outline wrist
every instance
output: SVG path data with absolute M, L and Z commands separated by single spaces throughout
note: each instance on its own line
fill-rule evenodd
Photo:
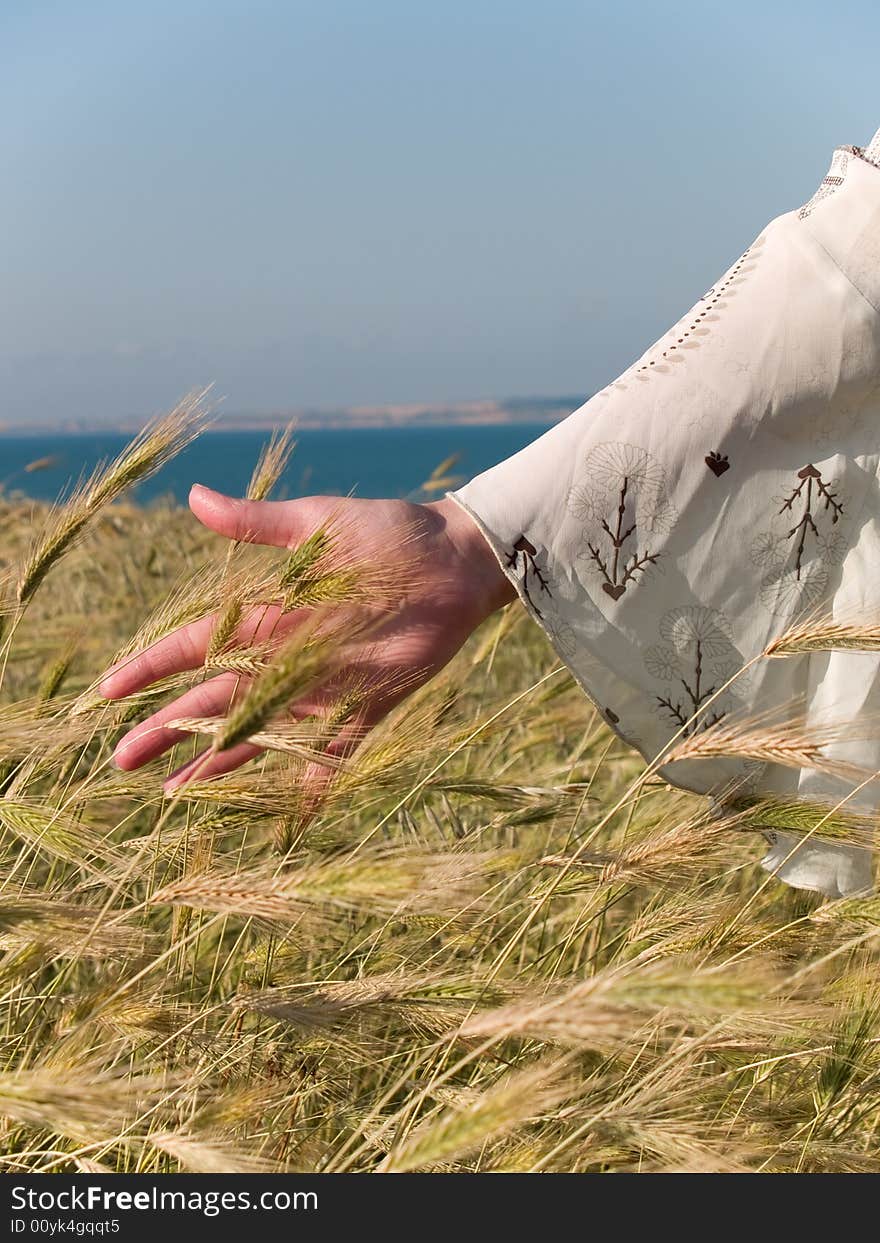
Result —
M 465 509 L 449 497 L 426 506 L 440 516 L 444 523 L 444 532 L 458 556 L 466 566 L 474 588 L 476 611 L 481 621 L 516 598 L 516 591 L 505 574 L 494 551 L 478 525 Z

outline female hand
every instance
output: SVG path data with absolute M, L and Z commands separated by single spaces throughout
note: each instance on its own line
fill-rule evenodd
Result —
M 466 512 L 448 498 L 425 506 L 399 501 L 312 497 L 282 502 L 236 500 L 196 484 L 188 501 L 195 516 L 208 528 L 230 539 L 293 549 L 325 523 L 332 521 L 341 557 L 381 565 L 391 578 L 399 571 L 402 588 L 396 605 L 381 617 L 370 638 L 368 671 L 358 667 L 364 648 L 352 650 L 349 666 L 337 670 L 332 682 L 336 688 L 356 679 L 364 689 L 356 710 L 323 752 L 336 759 L 350 753 L 364 734 L 405 697 L 440 671 L 484 618 L 516 596 L 488 544 Z M 182 717 L 222 716 L 242 689 L 242 676 L 226 672 L 192 688 L 128 732 L 115 748 L 114 759 L 123 770 L 139 768 L 188 736 L 167 726 Z M 99 689 L 102 695 L 114 700 L 140 691 L 157 680 L 204 665 L 217 616 L 210 615 L 181 628 L 105 673 Z M 255 610 L 241 622 L 235 642 L 241 645 L 286 639 L 309 611 L 283 613 L 277 605 Z M 257 745 L 244 743 L 191 760 L 165 781 L 169 791 L 196 775 L 199 780 L 231 771 L 259 753 Z M 289 706 L 297 715 L 332 713 L 334 690 L 329 686 L 304 702 Z M 305 782 L 327 781 L 328 767 L 314 764 Z M 407 576 L 406 569 L 416 564 L 419 572 Z

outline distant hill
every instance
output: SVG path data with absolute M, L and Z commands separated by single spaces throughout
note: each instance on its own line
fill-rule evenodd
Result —
M 328 428 L 401 426 L 406 425 L 463 425 L 538 422 L 552 423 L 564 418 L 581 404 L 584 397 L 524 397 L 500 399 L 487 399 L 443 404 L 419 403 L 359 406 L 330 410 L 296 411 L 268 416 L 227 415 L 223 420 L 223 426 L 249 428 L 268 426 L 295 419 L 298 426 Z
M 293 422 L 300 428 L 341 429 L 417 425 L 430 426 L 532 423 L 554 423 L 564 418 L 585 401 L 585 395 L 550 397 L 519 397 L 443 403 L 418 403 L 356 406 L 333 409 L 291 409 L 258 413 L 221 411 L 215 427 L 219 430 L 264 430 Z M 128 432 L 142 425 L 144 418 L 130 418 L 115 422 L 96 422 L 71 418 L 62 424 L 43 425 L 38 423 L 16 424 L 0 422 L 0 435 L 28 435 L 117 431 Z

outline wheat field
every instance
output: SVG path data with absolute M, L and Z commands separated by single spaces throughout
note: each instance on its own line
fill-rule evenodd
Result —
M 0 496 L 3 633 L 0 648 L 0 983 L 2 1032 L 0 1169 L 31 1172 L 877 1171 L 880 1116 L 880 901 L 873 897 L 832 903 L 779 885 L 756 865 L 765 847 L 758 826 L 780 822 L 839 836 L 866 830 L 808 807 L 740 806 L 725 818 L 710 818 L 704 800 L 670 789 L 610 732 L 517 604 L 488 621 L 444 672 L 394 712 L 339 769 L 319 805 L 303 799 L 302 773 L 327 743 L 325 723 L 287 721 L 276 709 L 297 681 L 265 651 L 235 647 L 235 620 L 248 605 L 271 598 L 311 605 L 322 618 L 371 594 L 370 574 L 337 567 L 320 537 L 292 554 L 225 545 L 174 504 L 131 505 L 124 492 L 200 430 L 200 402 L 194 397 L 56 507 Z M 115 769 L 111 752 L 129 723 L 205 673 L 175 677 L 127 702 L 105 703 L 95 689 L 106 666 L 210 608 L 220 611 L 209 671 L 232 670 L 257 688 L 235 720 L 183 722 L 194 740 L 137 773 Z M 265 755 L 232 775 L 163 794 L 162 779 L 201 742 L 256 737 Z M 792 658 L 812 644 L 865 646 L 870 640 L 811 627 L 782 639 L 768 659 Z M 331 658 L 333 628 L 306 630 L 293 663 L 316 678 Z M 253 493 L 268 495 L 289 448 L 277 442 L 255 467 Z M 715 743 L 736 753 L 735 730 Z

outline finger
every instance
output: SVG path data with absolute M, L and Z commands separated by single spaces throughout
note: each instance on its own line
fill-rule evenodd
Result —
M 304 825 L 312 818 L 327 795 L 339 770 L 337 765 L 324 764 L 317 760 L 307 764 L 303 772 L 301 783 L 301 821 Z M 337 761 L 347 759 L 355 752 L 369 731 L 386 713 L 375 706 L 363 712 L 341 729 L 335 738 L 323 748 L 323 754 Z
M 418 686 L 423 684 L 429 671 L 396 666 L 384 667 L 380 664 L 363 663 L 357 673 L 351 668 L 345 671 L 346 676 L 366 694 L 358 712 L 339 730 L 336 736 L 323 750 L 324 755 L 337 760 L 348 758 L 354 753 L 372 729 L 379 723 Z M 339 770 L 337 765 L 322 764 L 318 759 L 305 766 L 302 779 L 302 822 L 307 823 L 328 793 Z M 319 696 L 328 695 L 328 705 L 332 710 L 332 703 L 345 688 L 345 679 L 336 679 L 320 690 Z
M 164 788 L 168 793 L 193 780 L 199 781 L 226 774 L 236 769 L 262 753 L 265 748 L 246 742 L 220 752 L 205 751 L 176 770 L 164 783 Z M 334 698 L 325 692 L 317 692 L 313 697 L 299 701 L 291 711 L 291 716 L 301 720 L 310 717 L 326 717 L 332 709 Z M 335 753 L 332 749 L 339 745 L 339 756 L 346 753 L 340 740 L 335 740 L 325 750 L 326 754 Z M 310 765 L 323 771 L 330 771 L 324 765 Z
M 283 502 L 259 501 L 230 497 L 197 484 L 190 491 L 189 504 L 192 511 L 202 524 L 221 535 L 238 541 L 251 542 L 286 548 L 293 547 L 313 533 L 340 505 L 340 498 L 312 497 Z
M 164 783 L 164 790 L 169 793 L 194 780 L 201 781 L 231 772 L 262 753 L 261 748 L 249 743 L 243 743 L 221 752 L 205 751 L 175 771 Z
M 127 771 L 141 766 L 192 734 L 167 727 L 169 722 L 186 717 L 220 716 L 225 713 L 234 699 L 246 690 L 248 682 L 236 673 L 226 673 L 196 686 L 137 725 L 122 738 L 114 750 L 114 760 L 117 766 Z
M 119 662 L 105 673 L 99 685 L 99 693 L 107 699 L 118 699 L 134 693 L 161 679 L 178 673 L 197 669 L 203 666 L 218 617 L 212 614 L 180 628 L 146 649 Z M 307 615 L 305 609 L 283 614 L 279 605 L 265 605 L 251 610 L 239 625 L 235 635 L 237 644 L 247 645 L 285 636 Z
M 172 791 L 192 780 L 201 780 L 229 773 L 262 753 L 265 748 L 246 742 L 220 752 L 205 751 L 176 770 L 164 783 L 165 791 Z M 332 709 L 334 698 L 325 692 L 318 691 L 313 697 L 299 701 L 290 711 L 294 719 L 306 719 L 310 717 L 326 717 Z M 337 744 L 335 739 L 324 751 L 328 755 Z M 314 765 L 322 771 L 326 771 L 326 766 Z M 340 745 L 339 756 L 345 753 Z

